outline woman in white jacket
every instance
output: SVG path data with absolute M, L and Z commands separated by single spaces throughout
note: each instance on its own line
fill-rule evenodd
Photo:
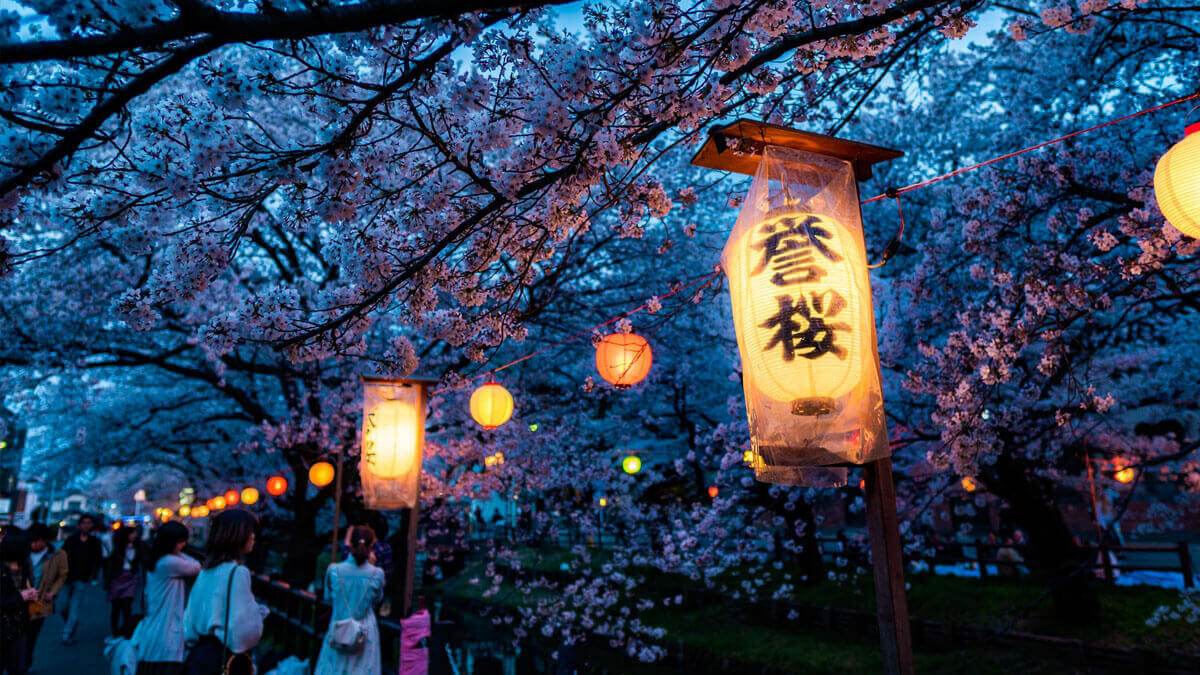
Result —
M 349 541 L 352 558 L 329 566 L 327 570 L 324 589 L 332 604 L 330 628 L 321 648 L 314 675 L 381 675 L 380 638 L 374 608 L 382 599 L 384 572 L 370 561 L 375 536 L 370 527 L 356 526 L 350 530 Z M 361 632 L 361 642 L 355 643 L 353 636 Z
M 206 549 L 206 559 L 193 587 L 184 613 L 184 636 L 189 651 L 185 663 L 185 674 L 190 675 L 218 675 L 227 671 L 233 674 L 252 672 L 250 653 L 262 637 L 265 608 L 258 605 L 252 593 L 250 571 L 239 563 L 253 548 L 258 519 L 245 510 L 231 509 L 220 513 L 212 519 Z M 232 667 L 226 667 L 232 658 Z
M 181 523 L 172 521 L 163 524 L 156 533 L 147 565 L 149 572 L 145 585 L 147 613 L 135 630 L 132 640 L 137 650 L 138 658 L 137 675 L 178 675 L 183 672 L 185 648 L 183 624 L 185 604 L 185 580 L 196 577 L 201 571 L 201 563 L 181 553 L 189 538 L 189 529 Z

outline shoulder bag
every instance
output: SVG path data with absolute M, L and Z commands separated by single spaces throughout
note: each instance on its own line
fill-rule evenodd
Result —
M 220 640 L 214 635 L 205 635 L 189 650 L 184 665 L 185 675 L 255 675 L 256 670 L 251 657 L 248 653 L 230 653 L 228 646 L 229 620 L 233 577 L 239 566 L 235 563 L 230 573 L 227 585 L 226 605 L 224 616 L 224 630 L 225 640 Z
M 337 651 L 348 654 L 354 654 L 363 650 L 365 646 L 367 637 L 367 627 L 365 621 L 365 613 L 362 619 L 355 619 L 353 615 L 349 618 L 339 620 L 330 625 L 329 638 L 331 646 Z M 339 594 L 345 596 L 340 572 L 336 577 Z M 352 613 L 355 605 L 349 604 L 350 600 L 347 596 L 347 602 Z

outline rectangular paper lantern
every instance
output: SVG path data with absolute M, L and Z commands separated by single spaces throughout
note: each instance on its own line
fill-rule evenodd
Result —
M 860 464 L 889 456 L 873 311 L 855 171 L 850 162 L 830 156 L 767 145 L 762 152 L 762 158 L 739 216 L 723 251 L 722 265 L 729 280 L 735 328 L 743 365 L 743 381 L 757 478 L 765 482 L 799 485 L 844 485 L 846 468 L 817 469 L 831 465 Z
M 359 467 L 365 504 L 368 509 L 381 510 L 412 508 L 418 504 L 423 452 L 426 402 L 423 381 L 400 380 L 395 381 L 363 377 L 363 415 L 361 455 Z

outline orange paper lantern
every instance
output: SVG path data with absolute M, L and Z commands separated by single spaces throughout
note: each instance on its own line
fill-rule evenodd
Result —
M 1114 476 L 1118 482 L 1125 484 L 1131 483 L 1136 476 L 1136 472 L 1134 468 L 1130 467 L 1125 467 L 1115 472 Z
M 710 486 L 707 491 L 710 498 L 715 498 L 719 495 L 719 490 L 717 486 Z
M 604 337 L 596 346 L 596 365 L 600 376 L 619 389 L 626 389 L 643 380 L 649 373 L 652 363 L 652 349 L 644 338 L 632 333 L 615 333 Z
M 335 469 L 330 463 L 322 461 L 313 464 L 309 471 L 309 478 L 311 483 L 318 487 L 323 487 L 328 485 L 334 480 L 335 474 Z
M 259 491 L 253 487 L 246 487 L 241 492 L 241 500 L 243 504 L 252 505 L 256 503 L 259 499 Z
M 225 498 L 222 496 L 218 496 L 210 500 L 210 504 L 209 508 L 214 511 L 224 509 L 227 505 Z
M 514 407 L 513 399 L 510 393 L 501 385 L 495 382 L 488 382 L 474 391 L 470 399 L 470 411 L 474 420 L 486 429 L 494 429 L 508 421 L 511 417 Z
M 206 517 L 209 515 L 210 511 L 209 507 L 205 506 L 199 506 L 191 511 L 193 517 Z
M 285 493 L 288 488 L 288 482 L 283 476 L 272 476 L 267 482 L 267 492 L 273 496 L 279 496 Z
M 240 500 L 240 495 L 238 491 L 234 490 L 229 490 L 224 494 L 224 498 L 226 505 L 231 506 L 237 505 Z

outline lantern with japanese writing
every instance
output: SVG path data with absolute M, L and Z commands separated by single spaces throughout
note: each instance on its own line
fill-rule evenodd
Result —
M 711 140 L 693 163 L 754 174 L 754 180 L 723 251 L 721 264 L 728 278 L 735 330 L 743 367 L 743 382 L 757 479 L 773 483 L 821 486 L 846 484 L 846 464 L 861 464 L 889 456 L 871 296 L 856 177 L 873 161 L 898 155 L 893 151 L 743 120 L 733 125 L 733 138 L 762 140 L 761 144 L 722 149 Z
M 360 465 L 364 501 L 367 508 L 376 510 L 410 508 L 417 504 L 424 442 L 425 410 L 425 380 L 389 380 L 374 378 L 363 378 L 364 390 L 363 401 L 362 450 Z

